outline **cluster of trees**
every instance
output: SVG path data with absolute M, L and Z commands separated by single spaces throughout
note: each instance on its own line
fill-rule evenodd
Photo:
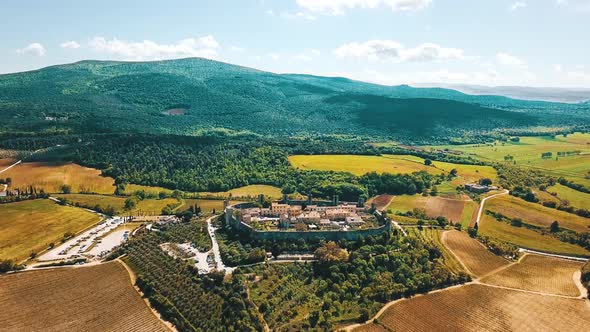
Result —
M 347 241 L 320 243 L 315 253 L 320 262 L 304 264 L 276 264 L 240 269 L 242 273 L 254 272 L 263 278 L 252 286 L 251 293 L 262 301 L 257 303 L 271 329 L 281 326 L 288 326 L 290 330 L 332 330 L 338 322 L 355 317 L 358 321 L 363 321 L 376 312 L 384 303 L 402 297 L 467 281 L 469 277 L 465 274 L 456 275 L 450 272 L 446 266 L 440 250 L 436 250 L 422 240 L 414 237 L 401 238 L 388 233 L 381 236 L 369 237 L 362 241 Z M 293 318 L 301 312 L 310 312 L 307 320 L 292 322 Z
M 45 189 L 39 189 L 35 187 L 31 186 L 22 189 L 18 188 L 15 190 L 9 190 L 6 195 L 8 196 L 0 197 L 0 204 L 7 203 L 18 202 L 26 200 L 32 200 L 40 198 L 48 198 L 50 195 L 43 190 Z
M 226 232 L 223 228 L 216 233 L 222 259 L 224 263 L 229 266 L 234 266 L 264 262 L 266 258 L 266 252 L 265 248 L 242 238 L 234 232 Z
M 137 274 L 138 278 L 136 284 L 165 319 L 171 322 L 181 331 L 261 331 L 263 327 L 255 308 L 249 305 L 244 284 L 246 280 L 241 276 L 236 276 L 225 282 L 223 273 L 214 273 L 204 276 L 200 276 L 196 268 L 180 259 L 174 259 L 159 248 L 159 244 L 181 235 L 168 229 L 161 232 L 142 232 L 128 242 L 123 250 L 127 253 L 127 261 Z M 169 227 L 179 227 L 173 225 Z
M 561 177 L 556 181 L 559 183 L 570 188 L 581 192 L 590 194 L 590 188 L 588 188 L 580 184 L 577 184 L 562 177 Z

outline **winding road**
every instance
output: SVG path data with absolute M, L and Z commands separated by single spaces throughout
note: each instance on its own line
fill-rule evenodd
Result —
M 235 268 L 225 266 L 221 258 L 219 246 L 217 240 L 215 236 L 215 232 L 216 228 L 212 225 L 212 219 L 219 216 L 211 216 L 207 221 L 207 226 L 208 232 L 212 242 L 212 252 L 213 252 L 216 264 L 216 269 L 220 271 L 231 274 Z
M 480 203 L 477 217 L 475 223 L 479 225 L 480 220 L 482 216 L 485 203 L 487 200 L 498 196 L 503 195 L 509 194 L 509 191 L 507 190 L 503 190 L 503 192 L 499 193 L 483 198 Z

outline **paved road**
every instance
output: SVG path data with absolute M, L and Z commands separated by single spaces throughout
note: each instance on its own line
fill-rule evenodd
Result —
M 211 224 L 212 219 L 218 216 L 214 216 L 207 219 L 207 224 L 208 232 L 212 242 L 212 250 L 214 254 L 216 265 L 216 270 L 223 271 L 227 273 L 231 273 L 235 268 L 230 267 L 226 267 L 223 263 L 221 257 L 218 243 L 214 233 L 217 228 L 213 227 L 212 222 Z
M 11 165 L 7 167 L 2 170 L 0 170 L 0 173 L 2 173 L 21 163 L 23 161 L 21 160 L 18 161 Z
M 477 218 L 475 223 L 478 224 L 479 224 L 481 217 L 482 216 L 485 203 L 487 200 L 501 195 L 505 195 L 509 193 L 509 191 L 508 190 L 504 190 L 503 192 L 486 197 L 481 200 L 479 207 Z

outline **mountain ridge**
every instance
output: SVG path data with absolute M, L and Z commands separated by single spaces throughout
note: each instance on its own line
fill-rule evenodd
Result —
M 475 96 L 445 88 L 415 88 L 407 85 L 385 86 L 337 77 L 327 77 L 299 74 L 278 74 L 202 58 L 188 58 L 150 62 L 136 62 L 85 60 L 70 64 L 52 66 L 28 72 L 0 75 L 0 112 L 6 120 L 0 127 L 0 132 L 21 131 L 37 132 L 56 131 L 81 132 L 136 132 L 192 135 L 200 131 L 215 128 L 269 135 L 344 134 L 398 139 L 406 142 L 443 141 L 456 137 L 486 133 L 502 129 L 526 128 L 533 126 L 575 126 L 590 116 L 587 104 L 571 104 L 539 101 L 523 101 L 500 96 Z

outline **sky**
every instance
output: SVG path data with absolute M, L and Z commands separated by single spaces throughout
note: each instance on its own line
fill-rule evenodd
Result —
M 91 1 L 69 0 L 2 0 L 0 4 L 0 73 L 18 72 L 87 59 L 143 61 L 193 57 L 203 57 L 278 73 L 302 73 L 326 76 L 341 76 L 380 84 L 461 83 L 494 86 L 505 85 L 590 88 L 590 0 L 256 0 L 111 0 Z

